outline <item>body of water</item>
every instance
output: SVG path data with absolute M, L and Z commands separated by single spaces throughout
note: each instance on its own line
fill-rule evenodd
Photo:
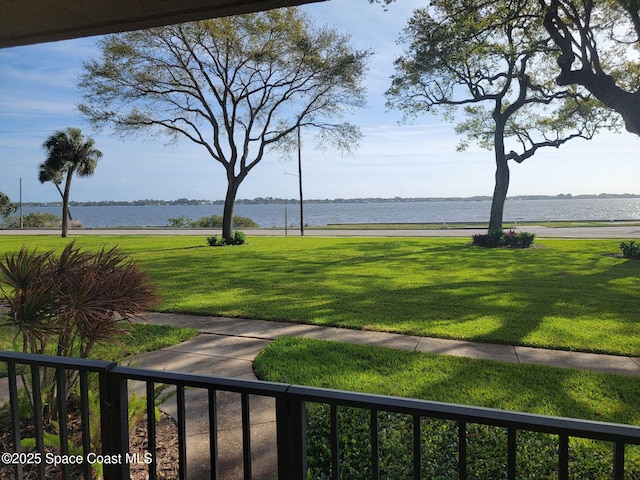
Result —
M 310 226 L 324 226 L 330 224 L 380 223 L 437 223 L 488 222 L 491 202 L 484 201 L 442 201 L 418 202 L 304 204 L 304 223 Z M 504 220 L 505 224 L 524 221 L 583 220 L 640 220 L 640 198 L 619 199 L 560 199 L 538 200 L 507 200 L 505 207 Z M 82 222 L 84 228 L 103 228 L 124 226 L 141 227 L 165 227 L 169 225 L 169 218 L 184 216 L 193 219 L 214 215 L 222 215 L 222 205 L 179 206 L 76 206 L 70 208 L 73 218 Z M 263 228 L 283 228 L 285 224 L 285 211 L 288 225 L 299 226 L 299 204 L 240 205 L 235 206 L 235 214 L 251 218 Z M 32 212 L 52 213 L 61 216 L 61 207 L 25 207 L 23 211 L 25 215 Z

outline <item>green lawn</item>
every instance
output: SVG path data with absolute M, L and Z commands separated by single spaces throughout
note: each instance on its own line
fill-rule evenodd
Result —
M 640 425 L 640 408 L 637 402 L 640 392 L 640 378 L 531 365 L 523 365 L 404 351 L 385 348 L 297 338 L 281 338 L 273 342 L 259 354 L 254 363 L 256 374 L 260 379 L 321 387 L 407 397 L 436 401 L 533 413 Z M 422 478 L 441 479 L 457 479 L 457 431 L 455 422 L 423 419 L 421 427 Z M 342 407 L 338 411 L 340 449 L 342 478 L 370 478 L 369 413 L 365 410 Z M 379 412 L 380 466 L 383 478 L 412 478 L 412 425 L 410 416 Z M 468 424 L 467 428 L 468 470 L 469 478 L 505 478 L 507 437 L 505 428 Z M 517 477 L 537 480 L 558 478 L 558 436 L 519 431 L 517 437 Z M 312 403 L 307 406 L 307 447 L 310 478 L 327 478 L 331 469 L 331 452 L 329 446 L 329 409 L 324 405 Z M 569 445 L 569 478 L 592 479 L 611 478 L 612 453 L 611 444 L 572 438 Z M 625 478 L 640 478 L 640 448 L 626 447 Z
M 467 229 L 487 229 L 488 223 L 484 222 L 444 223 L 440 222 L 438 223 L 366 223 L 344 224 L 332 224 L 321 226 L 311 226 L 306 228 L 312 230 L 342 230 L 346 229 L 365 230 L 426 230 Z M 577 227 L 624 226 L 631 226 L 640 225 L 640 222 L 635 220 L 618 220 L 614 221 L 529 221 L 512 223 L 503 225 L 506 232 L 511 229 L 518 230 L 522 229 L 528 226 L 542 226 L 548 228 Z
M 157 310 L 164 311 L 270 319 L 512 344 L 640 355 L 640 324 L 637 320 L 640 309 L 640 263 L 611 256 L 619 252 L 619 240 L 545 240 L 536 242 L 541 248 L 523 250 L 483 249 L 470 246 L 467 238 L 388 238 L 348 239 L 299 237 L 249 238 L 249 245 L 220 248 L 207 247 L 202 237 L 80 237 L 77 242 L 90 248 L 118 244 L 148 271 L 158 286 L 163 299 Z M 65 245 L 65 240 L 54 237 L 28 237 L 27 242 L 42 249 Z M 25 237 L 3 237 L 0 252 L 19 250 Z
M 115 343 L 96 345 L 91 354 L 91 358 L 108 361 L 119 361 L 123 358 L 157 350 L 183 342 L 198 334 L 197 329 L 189 328 L 178 328 L 162 325 L 157 325 L 133 323 L 129 335 L 119 338 Z M 15 334 L 9 327 L 3 326 L 0 330 L 0 350 L 7 350 L 12 351 L 21 350 L 22 346 L 15 340 Z M 0 377 L 7 376 L 7 367 L 5 363 L 0 363 Z
M 281 338 L 272 342 L 255 358 L 254 369 L 256 375 L 263 380 L 319 387 L 405 397 L 531 413 L 640 425 L 640 378 L 542 366 L 473 359 L 399 350 L 387 348 L 299 338 Z
M 259 318 L 495 342 L 640 355 L 640 326 L 636 316 L 640 306 L 640 262 L 616 257 L 620 240 L 544 240 L 535 243 L 540 247 L 526 250 L 482 249 L 468 245 L 469 239 L 430 238 L 348 239 L 322 238 L 250 238 L 247 246 L 208 248 L 204 237 L 79 237 L 77 243 L 91 249 L 117 244 L 148 271 L 162 298 L 158 311 Z M 275 340 L 256 360 L 256 373 L 263 379 L 545 414 L 567 416 L 640 425 L 640 378 L 486 361 L 299 339 Z M 521 478 L 558 478 L 555 469 L 556 441 L 547 437 L 517 437 L 527 450 L 520 461 L 530 474 Z M 473 460 L 472 473 L 478 478 L 495 478 L 503 470 L 502 439 L 489 449 L 486 442 L 503 434 L 488 428 L 471 430 L 468 449 L 495 454 L 491 461 Z M 611 456 L 608 448 L 583 442 L 571 442 L 572 470 L 579 478 L 605 478 L 612 462 L 604 461 L 589 471 L 591 459 Z M 326 472 L 325 416 L 319 409 L 310 428 L 314 433 L 312 473 Z M 423 433 L 425 442 L 437 452 L 455 442 L 455 427 L 431 423 Z M 391 416 L 381 424 L 388 433 L 380 445 L 406 445 L 399 438 L 411 431 L 399 416 Z M 60 248 L 69 241 L 54 237 L 30 237 L 25 240 L 38 249 Z M 0 244 L 0 256 L 20 249 L 26 237 L 4 237 Z M 358 432 L 368 421 L 345 411 L 343 427 Z M 640 451 L 628 451 L 632 465 L 631 478 L 640 475 Z M 362 472 L 368 467 L 349 459 L 349 467 Z M 154 345 L 144 348 L 160 348 L 144 330 L 137 330 Z M 387 478 L 406 478 L 410 473 L 402 471 Z M 353 458 L 369 458 L 356 448 Z M 397 468 L 395 459 L 383 468 Z M 428 478 L 450 478 L 430 473 Z M 169 331 L 159 331 L 160 341 Z M 0 347 L 7 336 L 0 333 Z M 97 352 L 102 359 L 111 354 Z M 455 454 L 451 459 L 455 474 Z

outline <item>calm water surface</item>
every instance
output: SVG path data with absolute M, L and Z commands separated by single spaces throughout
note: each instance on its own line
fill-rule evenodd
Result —
M 324 226 L 330 224 L 376 223 L 433 223 L 488 222 L 490 210 L 490 201 L 456 201 L 332 204 L 304 204 L 304 223 L 311 226 Z M 509 200 L 505 204 L 504 223 L 520 221 L 577 220 L 640 220 L 640 198 L 628 199 L 591 199 Z M 211 215 L 222 215 L 222 205 L 199 205 L 195 206 L 127 206 L 71 207 L 72 217 L 82 222 L 84 228 L 99 228 L 125 226 L 148 227 L 169 226 L 169 218 L 183 216 L 195 219 Z M 281 205 L 270 204 L 266 205 L 236 205 L 235 214 L 251 218 L 263 228 L 284 228 L 286 211 L 288 225 L 299 225 L 299 208 L 297 204 Z M 23 209 L 25 214 L 37 211 L 61 215 L 60 207 L 28 207 Z

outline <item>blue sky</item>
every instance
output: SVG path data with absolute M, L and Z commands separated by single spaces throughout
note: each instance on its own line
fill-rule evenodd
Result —
M 120 140 L 105 133 L 93 132 L 76 111 L 74 106 L 81 100 L 75 84 L 83 62 L 98 55 L 96 37 L 0 50 L 0 190 L 17 201 L 19 193 L 19 178 L 23 180 L 23 201 L 56 201 L 60 198 L 52 184 L 41 185 L 37 179 L 38 166 L 46 155 L 40 144 L 55 130 L 76 126 L 95 139 L 96 145 L 104 154 L 93 177 L 75 179 L 71 191 L 72 200 L 80 201 L 193 198 L 214 200 L 223 198 L 226 187 L 223 168 L 209 157 L 201 148 L 185 140 L 168 147 L 159 139 L 148 141 L 138 139 Z M 400 197 L 431 197 L 492 195 L 494 166 L 492 152 L 474 147 L 463 153 L 456 152 L 457 139 L 453 126 L 432 115 L 420 116 L 411 125 L 399 124 L 401 114 L 385 109 L 384 92 L 389 86 L 393 60 L 403 51 L 396 41 L 413 9 L 425 4 L 424 0 L 404 0 L 391 5 L 388 12 L 363 0 L 333 0 L 303 7 L 318 24 L 328 24 L 351 34 L 354 46 L 375 50 L 367 77 L 368 105 L 347 119 L 361 127 L 364 137 L 355 155 L 343 158 L 338 152 L 313 150 L 313 138 L 303 135 L 303 178 L 306 198 Z M 640 193 L 640 137 L 627 133 L 603 133 L 590 142 L 577 140 L 560 148 L 541 151 L 521 165 L 512 165 L 509 195 L 573 193 Z M 297 165 L 272 154 L 251 172 L 240 188 L 238 198 L 265 196 L 297 198 Z

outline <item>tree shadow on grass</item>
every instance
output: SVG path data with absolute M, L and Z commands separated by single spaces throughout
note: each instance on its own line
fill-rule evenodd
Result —
M 636 320 L 640 303 L 632 265 L 598 255 L 572 257 L 565 252 L 525 250 L 492 250 L 440 242 L 413 240 L 392 241 L 362 240 L 349 242 L 315 243 L 308 249 L 273 251 L 246 248 L 241 252 L 224 249 L 214 252 L 207 249 L 194 248 L 145 261 L 149 271 L 162 285 L 168 309 L 189 313 L 226 315 L 379 330 L 489 342 L 596 351 L 601 350 L 640 355 L 640 326 Z
M 256 360 L 258 377 L 270 380 L 329 388 L 422 399 L 426 400 L 539 414 L 632 424 L 640 424 L 640 412 L 634 399 L 640 394 L 640 378 L 563 369 L 443 356 L 413 352 L 400 352 L 385 348 L 338 344 L 334 342 L 290 338 L 274 341 Z M 479 428 L 472 424 L 467 424 L 470 471 L 482 464 L 494 463 L 496 468 L 506 460 L 506 432 L 499 428 Z M 518 459 L 529 468 L 534 466 L 537 473 L 548 470 L 553 472 L 557 465 L 557 457 L 552 458 L 557 449 L 557 439 L 527 438 L 518 453 Z M 579 472 L 585 458 L 572 457 L 572 470 Z M 610 456 L 598 467 L 606 472 L 612 465 Z M 344 426 L 347 435 L 354 434 L 354 427 L 349 424 Z M 595 458 L 593 450 L 582 450 L 586 458 Z M 365 417 L 363 441 L 368 441 Z M 542 457 L 535 457 L 541 451 L 548 452 Z M 405 438 L 410 448 L 411 436 Z M 534 475 L 526 478 L 548 478 Z M 450 441 L 456 443 L 455 432 Z M 579 478 L 592 478 L 581 474 Z

